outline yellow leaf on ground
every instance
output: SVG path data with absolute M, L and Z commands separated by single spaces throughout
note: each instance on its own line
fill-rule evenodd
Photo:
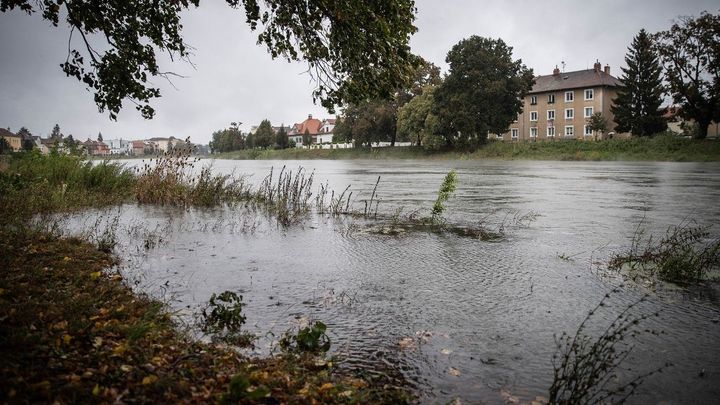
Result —
M 70 343 L 72 339 L 72 336 L 68 335 L 70 334 L 66 334 L 63 336 L 63 340 L 66 345 Z
M 67 262 L 72 260 L 70 257 L 66 256 L 63 258 L 63 261 Z
M 103 341 L 102 337 L 95 337 L 93 345 L 96 348 L 100 347 L 102 345 Z
M 154 375 L 150 375 L 143 378 L 142 383 L 144 385 L 148 385 L 152 384 L 158 380 L 158 377 Z
M 92 393 L 95 397 L 96 396 L 100 394 L 100 389 L 99 384 L 96 384 L 92 391 Z
M 323 392 L 331 389 L 334 388 L 334 384 L 328 382 L 328 383 L 323 384 L 319 389 L 320 392 Z
M 120 368 L 123 372 L 128 372 L 132 371 L 133 367 L 129 365 L 121 365 Z
M 92 279 L 96 279 L 100 277 L 101 273 L 100 271 L 98 271 L 90 273 L 90 278 Z

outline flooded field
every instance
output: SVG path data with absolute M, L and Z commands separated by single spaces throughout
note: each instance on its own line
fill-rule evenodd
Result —
M 444 214 L 450 224 L 505 230 L 502 240 L 483 241 L 450 233 L 408 232 L 393 237 L 369 231 L 379 222 L 364 217 L 312 215 L 297 225 L 282 227 L 272 218 L 242 206 L 213 209 L 185 209 L 129 204 L 109 210 L 88 212 L 69 220 L 71 229 L 103 229 L 109 225 L 116 230 L 122 272 L 142 290 L 167 299 L 188 322 L 213 293 L 231 290 L 242 292 L 248 329 L 260 337 L 256 353 L 266 354 L 280 335 L 300 319 L 320 320 L 327 323 L 335 354 L 343 357 L 348 367 L 362 366 L 378 372 L 397 371 L 412 383 L 423 402 L 444 402 L 457 398 L 467 403 L 500 403 L 546 397 L 553 375 L 554 334 L 573 333 L 592 308 L 615 287 L 607 306 L 593 317 L 595 331 L 603 328 L 628 305 L 649 291 L 649 300 L 634 309 L 638 314 L 659 312 L 645 322 L 627 363 L 632 375 L 671 364 L 663 373 L 651 376 L 631 399 L 630 403 L 708 403 L 720 398 L 720 291 L 715 283 L 686 289 L 667 284 L 654 288 L 631 282 L 605 271 L 609 255 L 628 245 L 640 222 L 650 232 L 661 234 L 670 226 L 690 220 L 713 226 L 714 236 L 720 234 L 720 165 L 696 163 L 637 163 L 470 161 L 313 161 L 293 162 L 253 161 L 214 161 L 213 171 L 249 175 L 248 181 L 257 185 L 272 167 L 314 171 L 316 189 L 322 183 L 340 193 L 350 184 L 356 210 L 363 211 L 377 181 L 378 216 L 428 215 L 445 173 L 456 168 L 460 183 Z

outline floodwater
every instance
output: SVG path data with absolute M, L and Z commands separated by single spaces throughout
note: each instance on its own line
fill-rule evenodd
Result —
M 629 403 L 711 403 L 720 399 L 720 288 L 713 284 L 688 289 L 666 284 L 653 289 L 603 271 L 608 256 L 628 245 L 639 224 L 649 232 L 662 235 L 667 227 L 695 219 L 700 224 L 712 224 L 717 238 L 720 214 L 720 165 L 710 163 L 542 162 L 481 161 L 213 161 L 213 171 L 249 175 L 249 182 L 257 184 L 273 167 L 297 170 L 298 165 L 315 172 L 315 188 L 326 182 L 339 193 L 350 184 L 355 208 L 361 212 L 378 178 L 379 215 L 419 211 L 427 216 L 445 174 L 454 167 L 460 177 L 457 192 L 447 205 L 446 217 L 451 224 L 505 227 L 505 239 L 488 242 L 452 234 L 413 232 L 394 237 L 367 232 L 369 220 L 311 215 L 302 223 L 285 228 L 272 220 L 239 207 L 201 210 L 125 205 L 110 212 L 118 215 L 119 254 L 124 261 L 121 270 L 142 290 L 163 297 L 172 297 L 171 304 L 188 320 L 212 294 L 228 290 L 242 291 L 247 329 L 261 336 L 256 352 L 266 354 L 273 341 L 300 319 L 320 320 L 328 325 L 334 353 L 343 357 L 347 366 L 381 371 L 394 370 L 410 381 L 423 402 L 440 403 L 459 398 L 466 403 L 501 403 L 545 397 L 553 375 L 554 336 L 566 332 L 573 334 L 587 313 L 615 288 L 605 307 L 591 318 L 591 331 L 603 329 L 628 305 L 649 291 L 649 299 L 632 310 L 635 315 L 660 313 L 643 322 L 620 380 L 667 365 L 667 369 L 648 378 Z M 95 212 L 89 212 L 73 226 L 95 227 Z M 538 216 L 523 227 L 514 220 L 530 212 Z

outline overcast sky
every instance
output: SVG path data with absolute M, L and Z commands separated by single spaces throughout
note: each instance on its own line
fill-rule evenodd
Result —
M 33 134 L 47 136 L 54 124 L 59 123 L 64 134 L 73 134 L 76 139 L 94 138 L 100 130 L 105 138 L 139 139 L 160 136 L 190 137 L 196 143 L 208 143 L 213 131 L 227 127 L 231 121 L 242 122 L 244 131 L 268 117 L 274 125 L 300 123 L 309 113 L 319 118 L 332 117 L 321 106 L 313 105 L 311 93 L 314 88 L 303 64 L 271 59 L 265 49 L 256 45 L 256 35 L 247 28 L 242 11 L 229 9 L 222 1 L 203 1 L 198 9 L 187 10 L 183 17 L 185 41 L 195 48 L 192 58 L 195 68 L 181 62 L 160 66 L 188 77 L 174 80 L 176 89 L 161 79 L 154 81 L 161 89 L 163 97 L 153 102 L 156 112 L 154 120 L 144 120 L 129 102 L 116 122 L 109 119 L 107 113 L 98 113 L 91 94 L 75 79 L 67 78 L 58 66 L 66 57 L 69 29 L 65 27 L 54 28 L 38 15 L 28 16 L 19 12 L 0 13 L 0 126 L 16 131 L 22 126 L 28 127 Z M 611 66 L 611 73 L 617 77 L 627 46 L 642 27 L 651 32 L 667 29 L 677 15 L 698 15 L 702 10 L 718 13 L 718 0 L 634 0 L 630 1 L 522 0 L 447 1 L 417 0 L 417 32 L 411 41 L 413 51 L 447 70 L 444 60 L 448 50 L 460 40 L 472 35 L 500 38 L 514 48 L 514 57 L 519 58 L 538 75 L 550 74 L 555 66 L 565 61 L 567 71 L 591 68 L 596 59 Z

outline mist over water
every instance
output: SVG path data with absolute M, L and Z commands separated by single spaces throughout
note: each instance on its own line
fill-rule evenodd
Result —
M 619 286 L 605 310 L 595 315 L 596 329 L 606 326 L 622 309 L 649 290 L 601 271 L 608 255 L 626 246 L 641 221 L 649 233 L 664 234 L 667 227 L 690 220 L 713 226 L 714 237 L 720 234 L 720 163 L 671 163 L 448 161 L 216 161 L 212 162 L 214 172 L 250 175 L 248 181 L 257 185 L 272 168 L 315 170 L 315 187 L 326 183 L 338 193 L 350 185 L 356 210 L 362 211 L 378 178 L 379 215 L 414 212 L 427 216 L 445 174 L 454 167 L 459 176 L 458 190 L 447 206 L 446 219 L 456 225 L 508 226 L 504 240 L 489 242 L 454 235 L 411 232 L 397 237 L 368 233 L 368 219 L 311 215 L 300 224 L 286 228 L 247 208 L 186 209 L 128 204 L 105 212 L 89 211 L 71 220 L 71 229 L 87 227 L 97 215 L 119 215 L 121 271 L 142 290 L 172 299 L 171 304 L 185 320 L 214 293 L 230 290 L 242 292 L 248 329 L 260 335 L 257 354 L 266 354 L 273 340 L 303 317 L 327 323 L 335 354 L 343 356 L 347 367 L 363 366 L 383 372 L 389 368 L 398 370 L 414 384 L 424 402 L 444 402 L 458 397 L 467 402 L 503 403 L 508 394 L 527 401 L 546 393 L 552 381 L 552 355 L 555 349 L 554 334 L 572 332 L 604 295 Z M 663 284 L 636 311 L 660 314 L 645 321 L 643 328 L 663 332 L 641 334 L 627 363 L 637 374 L 672 362 L 672 367 L 648 379 L 630 403 L 707 403 L 720 398 L 720 289 L 713 285 L 684 289 Z M 539 215 L 528 227 L 510 226 L 514 218 L 532 211 Z

